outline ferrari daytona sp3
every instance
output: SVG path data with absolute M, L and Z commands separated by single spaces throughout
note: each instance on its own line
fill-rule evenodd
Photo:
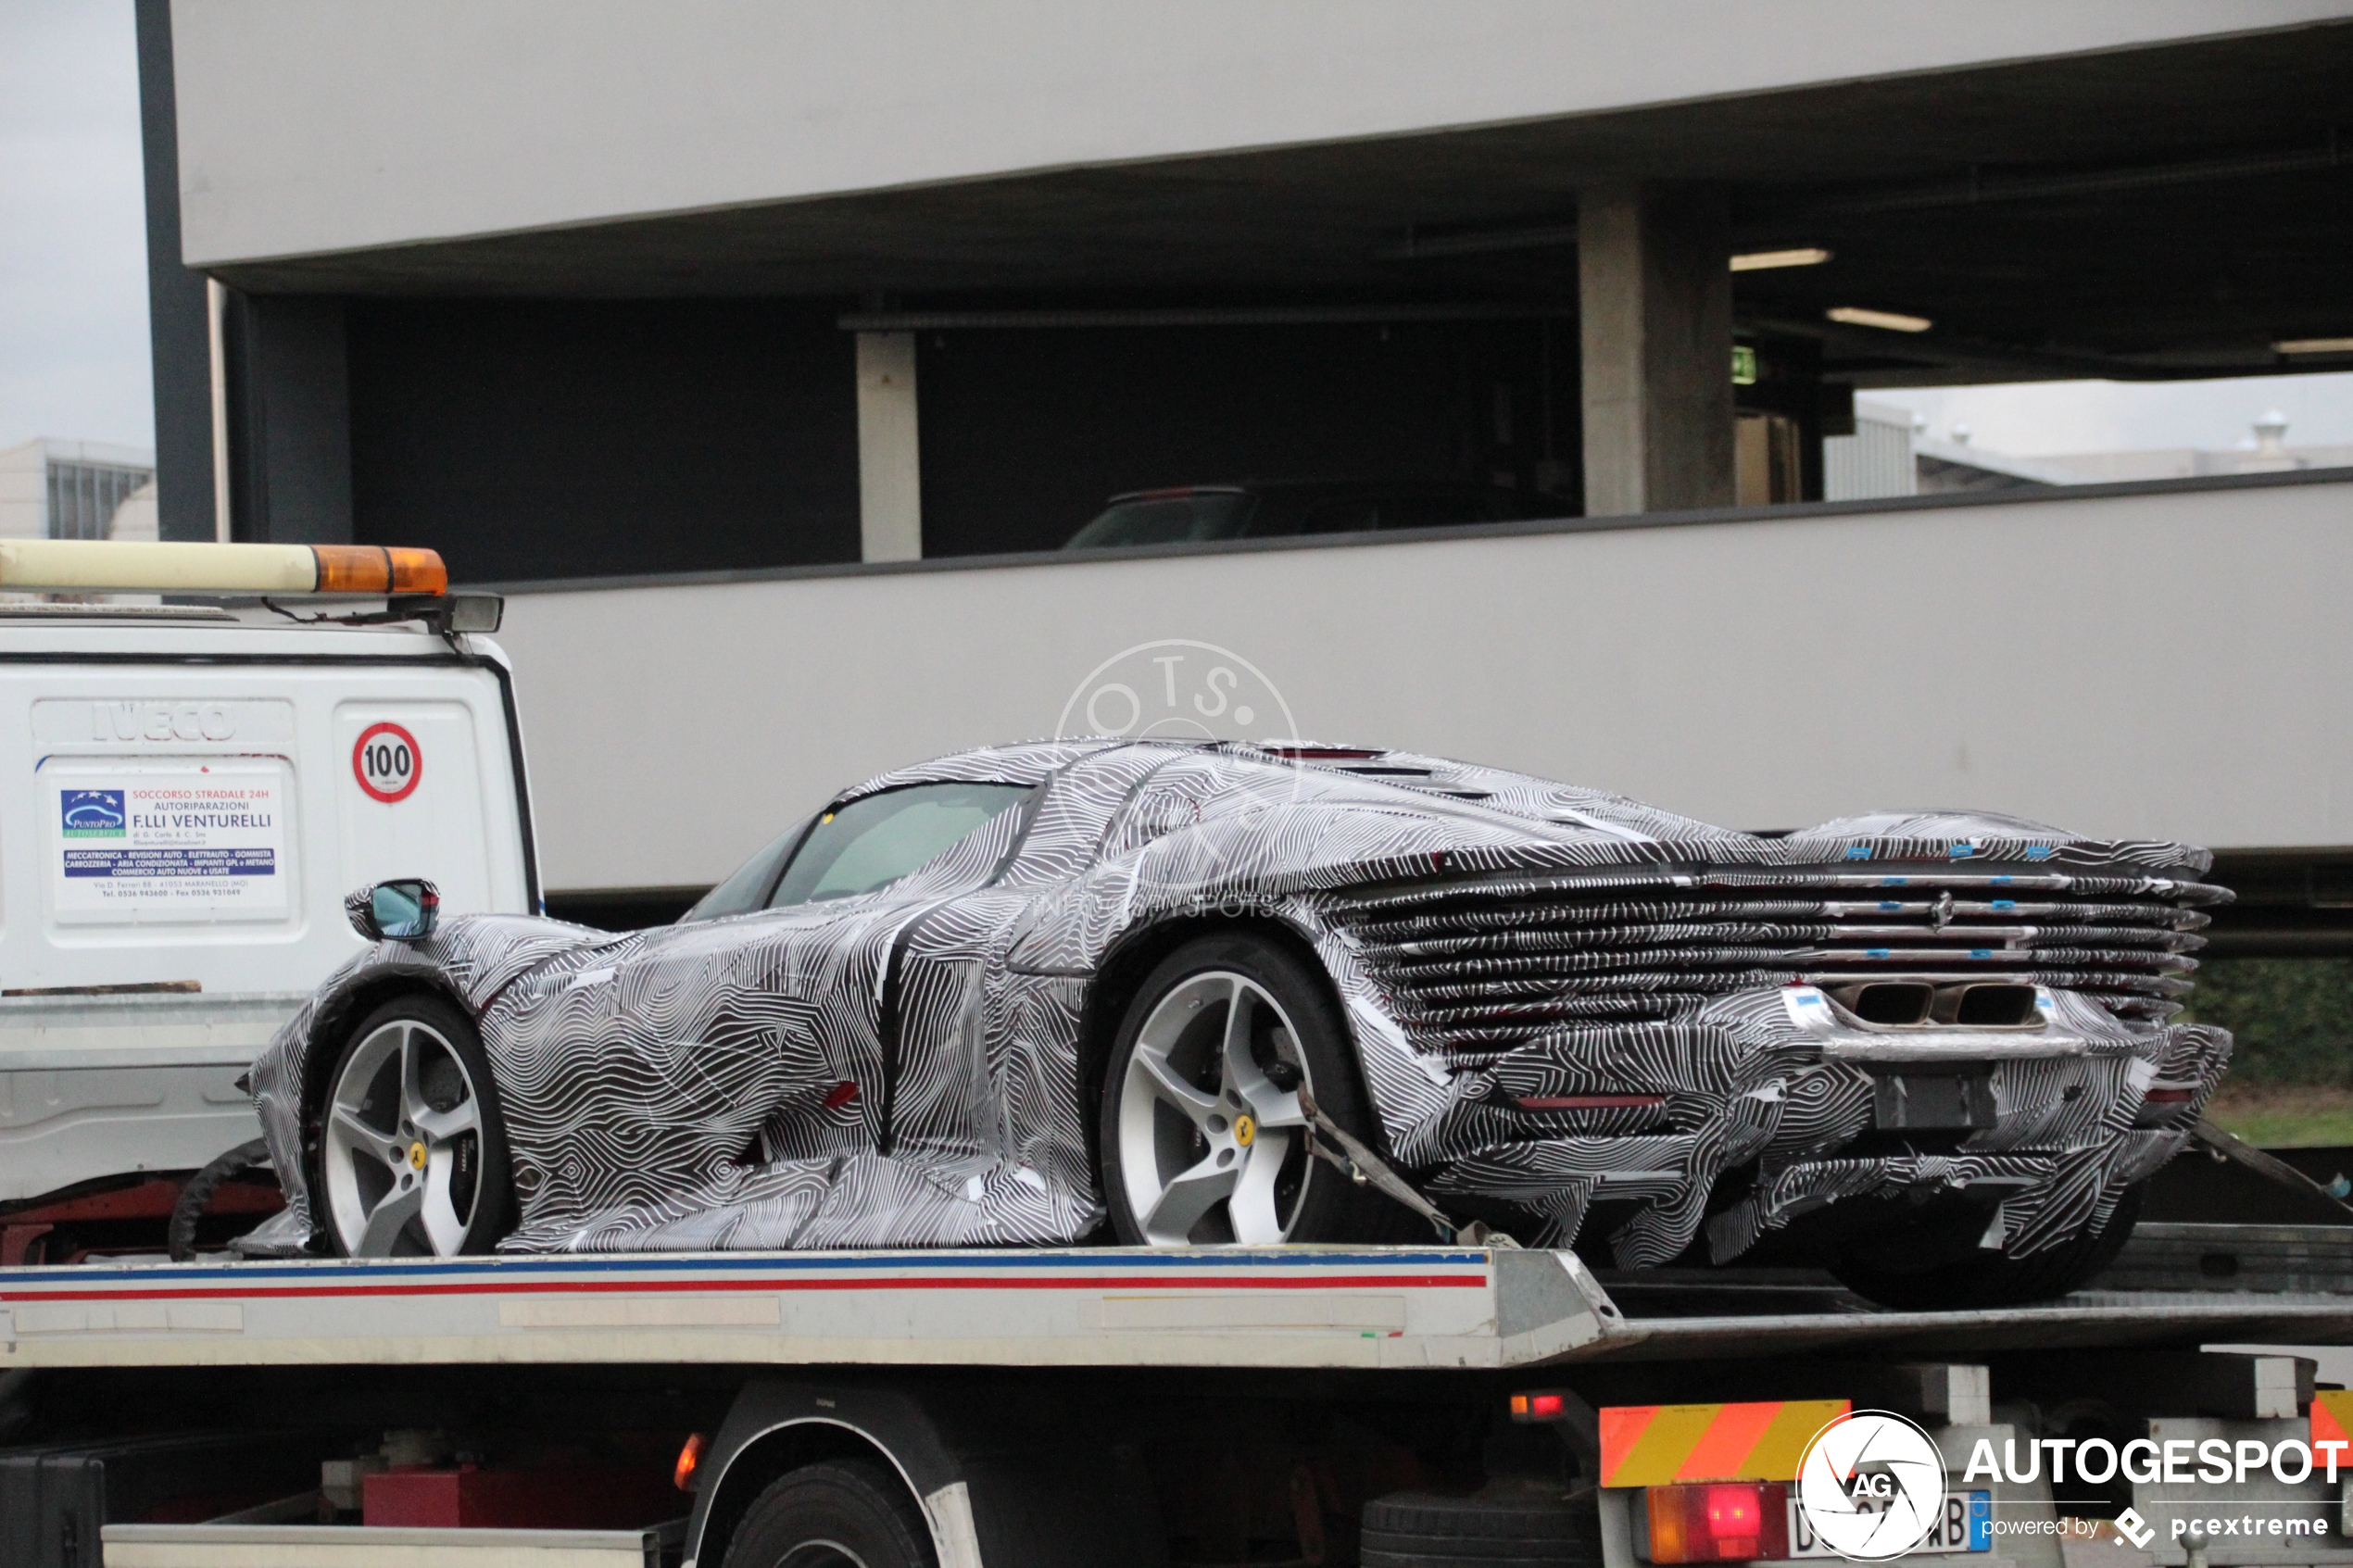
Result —
M 866 781 L 776 839 L 672 926 L 621 935 L 511 915 L 435 918 L 422 880 L 355 893 L 354 922 L 376 941 L 327 981 L 258 1060 L 250 1082 L 289 1207 L 245 1242 L 253 1252 L 431 1253 L 1013 1244 L 1275 1245 L 1428 1238 L 1428 1223 L 1330 1158 L 1337 1128 L 1446 1214 L 1625 1270 L 1763 1259 L 1818 1264 L 1891 1306 L 1993 1304 L 2061 1293 L 2100 1268 L 2130 1231 L 2143 1183 L 2183 1146 L 2230 1054 L 2225 1032 L 2176 1020 L 2217 889 L 2205 851 L 2169 843 L 2087 839 L 2009 818 L 1959 811 L 1881 812 L 1777 836 L 1723 830 L 1606 794 L 1426 756 L 1342 746 L 1102 739 L 1025 744 L 961 753 Z

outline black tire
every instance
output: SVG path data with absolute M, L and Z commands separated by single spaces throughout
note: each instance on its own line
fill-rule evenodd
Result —
M 182 1187 L 170 1216 L 168 1232 L 168 1255 L 177 1262 L 194 1259 L 198 1227 L 212 1196 L 224 1182 L 248 1172 L 271 1169 L 267 1139 L 256 1138 L 216 1158 Z
M 461 1243 L 450 1250 L 459 1254 L 488 1253 L 513 1225 L 516 1210 L 510 1154 L 497 1085 L 472 1022 L 447 1001 L 426 993 L 397 997 L 374 1010 L 349 1032 L 321 1087 L 308 1123 L 312 1133 L 307 1161 L 313 1220 L 331 1252 L 350 1256 L 331 1209 L 326 1128 L 329 1108 L 356 1054 L 387 1024 L 416 1023 L 438 1036 L 463 1069 L 461 1103 L 475 1104 L 479 1127 L 471 1154 L 461 1147 L 456 1151 L 457 1173 L 452 1178 L 452 1194 L 462 1189 L 466 1198 Z M 434 1249 L 429 1246 L 399 1248 L 403 1255 Z
M 1590 1497 L 1574 1499 L 1541 1497 L 1462 1498 L 1408 1491 L 1371 1500 L 1363 1510 L 1361 1560 L 1364 1568 L 1587 1568 L 1603 1561 L 1598 1507 Z
M 812 1464 L 791 1472 L 768 1486 L 753 1500 L 732 1533 L 722 1568 L 937 1568 L 927 1528 L 900 1478 L 876 1461 L 848 1459 Z
M 1172 1235 L 1154 1242 L 1133 1209 L 1121 1135 L 1123 1094 L 1145 1025 L 1164 1000 L 1201 977 L 1227 972 L 1243 977 L 1270 996 L 1290 1025 L 1297 1061 L 1319 1108 L 1350 1134 L 1377 1148 L 1381 1145 L 1360 1082 L 1348 1033 L 1323 976 L 1283 947 L 1257 935 L 1239 933 L 1196 938 L 1153 969 L 1126 1011 L 1106 1063 L 1098 1111 L 1099 1144 L 1108 1214 L 1120 1240 L 1128 1245 L 1176 1245 Z M 1305 1155 L 1302 1138 L 1291 1135 L 1274 1203 L 1290 1220 L 1280 1241 L 1291 1244 L 1430 1240 L 1428 1223 L 1372 1189 L 1354 1186 L 1334 1167 Z M 1221 1204 L 1214 1205 L 1188 1236 L 1202 1245 L 1252 1239 L 1238 1236 L 1230 1214 L 1220 1223 Z M 1264 1036 L 1252 1047 L 1262 1065 L 1272 1064 L 1274 1048 Z
M 1998 1254 L 1976 1257 L 1917 1271 L 1901 1271 L 1875 1263 L 1842 1260 L 1832 1271 L 1848 1287 L 1881 1306 L 1899 1311 L 1969 1310 L 2020 1306 L 2063 1297 L 2092 1280 L 2112 1262 L 2132 1234 L 2142 1208 L 2143 1186 L 2135 1184 L 2120 1194 L 2108 1224 L 2096 1232 L 2086 1230 L 2058 1246 L 2020 1260 Z

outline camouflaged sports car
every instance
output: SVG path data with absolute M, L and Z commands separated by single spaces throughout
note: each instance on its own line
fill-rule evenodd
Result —
M 623 935 L 516 916 L 434 919 L 421 881 L 354 895 L 354 922 L 378 940 L 322 987 L 256 1064 L 252 1087 L 290 1205 L 247 1248 L 359 1254 L 1062 1243 L 1266 1244 L 1428 1237 L 1428 1223 L 1361 1174 L 1445 1213 L 1625 1268 L 1763 1257 L 1823 1264 L 1881 1301 L 1923 1305 L 2026 1299 L 2066 1290 L 2101 1264 L 2131 1228 L 2140 1185 L 2183 1145 L 2229 1055 L 2227 1034 L 2174 1021 L 2211 903 L 2205 852 L 2171 844 L 2087 840 L 2012 819 L 1957 812 L 1881 813 L 1776 837 L 1718 829 L 1604 794 L 1423 756 L 1345 747 L 1085 739 L 972 751 L 872 779 L 775 840 L 673 925 Z

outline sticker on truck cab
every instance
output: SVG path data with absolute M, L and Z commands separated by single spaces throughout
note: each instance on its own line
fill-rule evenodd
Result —
M 396 805 L 415 792 L 422 776 L 422 749 L 409 731 L 398 723 L 380 721 L 363 731 L 354 748 L 352 762 L 354 773 L 363 792 L 378 802 Z
M 279 919 L 289 913 L 286 818 L 290 790 L 283 763 L 243 759 L 122 764 L 61 759 L 40 770 L 51 798 L 55 840 L 50 882 L 56 918 L 67 923 Z

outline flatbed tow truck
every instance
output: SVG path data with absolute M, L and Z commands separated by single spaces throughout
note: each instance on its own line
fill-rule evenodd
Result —
M 2206 1546 L 2207 1563 L 2351 1563 L 2338 1486 L 2318 1473 L 2291 1486 L 2263 1471 L 2220 1485 L 1962 1478 L 1976 1446 L 2105 1433 L 2116 1440 L 2303 1440 L 2327 1403 L 2308 1360 L 2242 1348 L 2353 1343 L 2353 1296 L 2317 1290 L 2087 1291 L 2046 1307 L 1947 1312 L 1877 1312 L 1807 1281 L 1604 1280 L 1571 1253 L 1505 1248 L 1390 1247 L 766 1253 L 102 1264 L 0 1271 L 0 1387 L 42 1441 L 0 1451 L 0 1562 L 158 1568 L 240 1564 L 721 1563 L 756 1501 L 809 1467 L 860 1465 L 903 1486 L 939 1565 L 1357 1561 L 1364 1503 L 1399 1488 L 1504 1497 L 1530 1486 L 1593 1498 L 1601 1526 L 1594 1550 L 1483 1561 L 1639 1562 L 1650 1459 L 1608 1454 L 1604 1428 L 1658 1406 L 1759 1408 L 1800 1400 L 1902 1412 L 1932 1433 L 1957 1491 L 1982 1493 L 1982 1562 L 2043 1568 L 2078 1560 L 2057 1520 L 2134 1511 L 2157 1531 L 2145 1549 L 2083 1537 L 2117 1565 L 2190 1561 L 2170 1522 L 2195 1512 L 2306 1519 L 2316 1533 Z M 464 1495 L 471 1481 L 484 1497 L 478 1527 L 319 1522 Z M 621 1528 L 506 1527 L 499 1521 L 556 1515 L 585 1487 L 602 1494 L 575 1518 L 652 1511 Z M 2254 1227 L 2265 1239 L 2353 1260 L 2353 1227 Z M 2241 1227 L 2149 1226 L 2143 1254 L 2182 1245 Z M 1553 1431 L 1509 1421 L 1533 1389 L 1563 1421 Z M 1668 1476 L 1716 1479 L 1695 1460 Z
M 1488 1246 L 1002 1249 L 258 1261 L 216 1252 L 176 1262 L 82 1249 L 36 1267 L 0 1258 L 0 1568 L 1112 1568 L 1276 1562 L 1411 1568 L 1806 1561 L 1833 1555 L 1792 1500 L 1806 1441 L 1839 1421 L 1883 1410 L 1915 1422 L 1944 1460 L 1943 1512 L 1915 1551 L 2014 1568 L 2353 1564 L 2336 1463 L 2296 1471 L 2282 1456 L 2353 1452 L 2353 1405 L 2292 1348 L 2353 1343 L 2353 1210 L 2294 1173 L 2313 1223 L 2145 1223 L 2095 1286 L 2049 1305 L 1996 1311 L 1883 1312 L 1817 1274 L 1743 1271 L 1597 1274 L 1576 1253 Z M 2106 1475 L 2064 1461 L 2108 1449 Z

